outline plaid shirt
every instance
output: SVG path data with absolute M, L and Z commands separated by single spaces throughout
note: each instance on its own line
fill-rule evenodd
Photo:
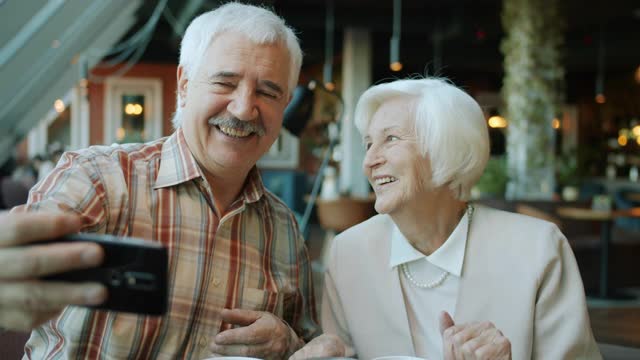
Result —
M 182 130 L 178 129 L 172 136 L 151 143 L 110 146 L 95 146 L 85 150 L 67 153 L 53 172 L 31 191 L 28 204 L 20 210 L 37 211 L 72 211 L 82 215 L 85 231 L 151 239 L 165 245 L 169 251 L 169 310 L 163 317 L 144 316 L 69 306 L 55 319 L 34 330 L 25 348 L 27 359 L 98 359 L 202 359 L 210 355 L 209 344 L 217 333 L 227 328 L 220 318 L 221 308 L 240 308 L 272 312 L 290 324 L 297 334 L 307 341 L 318 333 L 312 283 L 307 251 L 292 213 L 282 202 L 264 188 L 256 167 L 250 172 L 242 193 L 221 219 L 210 206 L 214 203 L 211 190 L 185 142 Z

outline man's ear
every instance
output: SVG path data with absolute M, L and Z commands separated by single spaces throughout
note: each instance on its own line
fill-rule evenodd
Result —
M 184 69 L 182 65 L 179 65 L 177 69 L 177 90 L 178 94 L 179 102 L 178 106 L 182 107 L 186 105 L 187 92 L 188 78 Z

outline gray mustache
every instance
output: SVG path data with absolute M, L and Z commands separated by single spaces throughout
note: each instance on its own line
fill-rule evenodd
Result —
M 248 121 L 242 121 L 235 117 L 217 117 L 209 119 L 208 124 L 213 126 L 226 127 L 241 131 L 246 131 L 254 133 L 260 136 L 264 136 L 265 132 L 265 127 L 261 124 Z

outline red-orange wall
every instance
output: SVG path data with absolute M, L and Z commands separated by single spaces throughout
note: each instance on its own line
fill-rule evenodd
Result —
M 150 64 L 140 63 L 135 65 L 122 77 L 151 78 L 160 79 L 162 82 L 162 93 L 163 131 L 163 135 L 169 135 L 172 131 L 171 118 L 175 110 L 176 73 L 177 65 L 171 64 Z M 90 145 L 101 144 L 104 142 L 104 83 L 90 82 L 88 90 L 90 113 Z M 92 70 L 92 74 L 101 77 L 108 76 L 113 70 L 98 67 Z

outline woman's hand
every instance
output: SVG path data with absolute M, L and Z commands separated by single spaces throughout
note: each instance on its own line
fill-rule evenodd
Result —
M 442 312 L 440 316 L 440 330 L 443 340 L 443 358 L 446 360 L 478 360 L 482 359 L 505 360 L 511 360 L 511 346 L 510 342 L 494 324 L 490 322 L 475 322 L 459 325 L 455 325 L 453 320 L 447 312 Z
M 290 357 L 289 360 L 300 360 L 325 357 L 343 357 L 345 354 L 345 347 L 342 341 L 338 336 L 331 334 L 322 334 L 312 340 Z

